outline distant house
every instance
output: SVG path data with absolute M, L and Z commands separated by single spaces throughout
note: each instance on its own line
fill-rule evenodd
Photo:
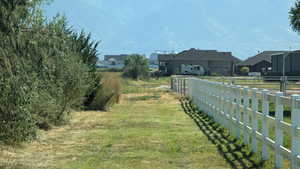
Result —
M 124 65 L 125 63 L 125 61 L 128 56 L 127 54 L 122 54 L 120 55 L 105 55 L 104 57 L 104 61 L 106 64 L 115 65 Z
M 206 74 L 210 75 L 214 74 L 219 75 L 233 75 L 235 65 L 241 61 L 238 58 L 234 57 L 231 52 L 219 52 L 216 50 L 202 50 L 191 48 L 193 49 L 183 51 L 183 52 L 176 54 L 162 54 L 158 55 L 159 65 L 159 69 L 161 73 L 166 75 L 179 74 L 186 74 L 186 72 L 182 72 L 183 67 L 187 67 L 189 66 L 205 70 Z
M 154 65 L 158 65 L 158 55 L 162 53 L 159 52 L 155 52 L 151 54 L 149 58 L 150 64 Z
M 263 73 L 268 71 L 272 66 L 272 55 L 286 52 L 288 51 L 264 51 L 254 56 L 249 58 L 242 62 L 237 64 L 237 73 L 241 74 L 240 70 L 241 70 L 242 67 L 248 67 L 249 69 L 250 74 L 255 74 L 262 75 Z
M 150 55 L 149 60 L 150 64 L 153 65 L 158 65 L 158 55 L 163 54 L 175 54 L 175 52 L 173 51 L 160 51 L 158 50 L 154 52 Z
M 286 76 L 300 76 L 300 51 L 294 51 L 292 52 L 276 54 L 272 55 L 272 71 L 268 74 L 271 75 L 279 76 L 283 75 L 283 65 L 285 65 L 285 69 L 284 72 Z M 285 58 L 285 64 L 283 64 L 283 58 Z

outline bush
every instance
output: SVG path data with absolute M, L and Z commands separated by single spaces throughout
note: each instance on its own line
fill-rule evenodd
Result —
M 23 0 L 20 4 L 16 1 L 4 0 L 5 4 L 12 5 L 12 8 L 0 8 L 0 18 L 11 12 L 13 17 L 4 17 L 9 19 L 0 22 L 0 27 L 6 29 L 0 29 L 0 115 L 0 140 L 6 142 L 18 142 L 28 140 L 35 137 L 37 127 L 48 130 L 51 125 L 56 125 L 64 123 L 71 110 L 81 108 L 84 101 L 94 84 L 96 68 L 95 67 L 97 59 L 97 47 L 98 43 L 91 41 L 90 35 L 86 35 L 83 33 L 77 34 L 68 28 L 64 17 L 56 17 L 51 21 L 46 23 L 40 13 L 26 7 L 26 3 L 32 5 L 28 0 Z M 23 8 L 19 18 L 18 16 L 18 8 Z M 25 15 L 24 10 L 31 11 L 30 13 Z M 28 20 L 26 16 L 30 16 Z
M 98 68 L 97 71 L 100 72 L 123 72 L 123 68 Z
M 119 76 L 117 74 L 113 73 L 99 73 L 97 76 L 96 80 L 97 82 L 96 86 L 94 90 L 94 96 L 95 96 L 92 102 L 88 107 L 89 109 L 96 110 L 107 110 L 114 104 L 119 102 L 121 95 L 121 80 Z
M 122 74 L 126 77 L 129 77 L 134 79 L 137 80 L 143 78 L 148 78 L 149 76 L 149 66 L 148 61 L 144 56 L 138 55 L 131 55 L 127 57 L 125 61 L 124 73 Z
M 24 141 L 33 139 L 35 136 L 36 125 L 30 111 L 30 104 L 33 93 L 32 90 L 28 84 L 32 84 L 31 88 L 34 88 L 34 84 L 30 81 L 35 79 L 34 75 L 29 75 L 21 71 L 22 65 L 20 60 L 13 60 L 16 62 L 9 62 L 5 57 L 0 57 L 0 91 L 1 95 L 0 100 L 0 140 L 10 143 Z M 14 58 L 12 54 L 10 59 Z M 0 53 L 4 53 L 1 50 Z
M 249 67 L 242 67 L 240 70 L 241 74 L 244 75 L 248 75 L 248 74 L 250 71 Z
M 212 71 L 211 76 L 222 76 L 222 74 L 217 72 L 213 72 Z

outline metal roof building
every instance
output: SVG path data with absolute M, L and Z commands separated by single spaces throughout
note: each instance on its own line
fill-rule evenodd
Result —
M 250 72 L 258 72 L 263 73 L 263 72 L 268 70 L 268 68 L 272 67 L 272 55 L 277 54 L 288 52 L 289 51 L 264 51 L 254 56 L 249 58 L 242 62 L 237 64 L 237 68 L 238 72 L 243 67 L 248 67 Z

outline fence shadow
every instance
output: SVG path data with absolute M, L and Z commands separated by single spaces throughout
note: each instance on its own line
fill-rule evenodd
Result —
M 214 122 L 212 118 L 205 114 L 199 111 L 195 108 L 190 100 L 186 98 L 181 98 L 180 101 L 182 107 L 186 114 L 192 118 L 199 128 L 207 137 L 211 142 L 217 146 L 218 151 L 231 166 L 233 169 L 244 168 L 259 169 L 264 166 L 264 161 L 262 161 L 260 157 L 258 157 L 239 141 L 230 137 L 229 133 L 223 128 L 218 124 Z

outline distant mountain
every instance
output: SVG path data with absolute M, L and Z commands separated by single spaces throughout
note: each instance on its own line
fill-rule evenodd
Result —
M 290 30 L 288 16 L 288 12 L 295 0 L 252 0 L 250 1 L 240 0 L 131 0 L 56 0 L 52 5 L 45 7 L 48 16 L 53 16 L 58 12 L 65 13 L 71 24 L 78 29 L 82 28 L 93 33 L 95 39 L 103 41 L 100 50 L 103 54 L 142 53 L 150 54 L 155 50 L 170 50 L 179 51 L 190 48 L 211 49 L 215 49 L 223 51 L 232 51 L 234 55 L 244 59 L 255 54 L 259 51 L 268 50 L 286 50 L 290 48 L 295 49 L 300 49 L 300 36 Z

